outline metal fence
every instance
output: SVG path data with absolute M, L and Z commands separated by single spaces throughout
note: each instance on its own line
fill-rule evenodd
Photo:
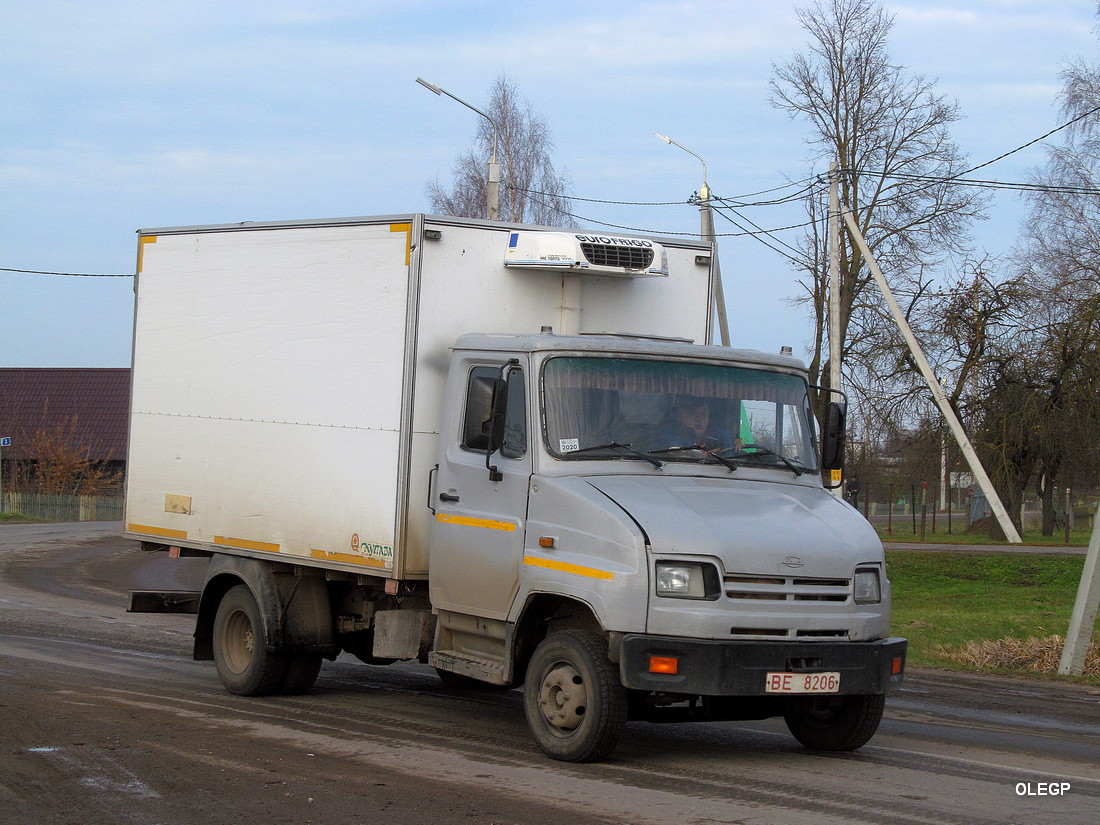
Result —
M 992 515 L 988 502 L 980 490 L 952 488 L 952 494 L 941 501 L 938 490 L 931 485 L 926 488 L 920 483 L 910 484 L 869 484 L 864 486 L 854 500 L 850 493 L 846 497 L 873 523 L 886 526 L 887 532 L 938 533 L 966 532 L 972 523 Z M 1072 501 L 1064 501 L 1058 495 L 1055 529 L 1060 533 L 1066 528 L 1091 530 L 1097 513 L 1098 500 L 1094 494 L 1075 496 Z M 1035 497 L 1028 497 L 1020 508 L 1019 517 L 1024 531 L 1039 532 L 1042 521 L 1042 505 Z
M 85 495 L 71 496 L 5 492 L 0 500 L 0 512 L 19 515 L 27 518 L 53 522 L 98 521 L 114 521 L 121 520 L 123 515 L 123 496 L 103 496 Z

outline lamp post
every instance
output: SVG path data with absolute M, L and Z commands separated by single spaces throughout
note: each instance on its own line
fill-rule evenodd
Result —
M 417 76 L 416 82 L 438 95 L 446 95 L 466 107 L 474 111 L 490 122 L 493 132 L 491 157 L 488 163 L 487 207 L 488 219 L 493 220 L 499 220 L 499 190 L 500 172 L 497 157 L 497 148 L 498 128 L 496 123 L 489 115 L 440 87 Z
M 730 342 L 728 324 L 716 240 L 710 203 L 710 192 L 707 180 L 707 164 L 701 156 L 669 137 L 654 132 L 654 135 L 669 144 L 674 145 L 697 158 L 703 165 L 703 181 L 699 190 L 701 227 L 700 228 L 700 238 L 712 244 L 713 255 L 712 268 L 713 288 L 722 346 L 729 346 Z

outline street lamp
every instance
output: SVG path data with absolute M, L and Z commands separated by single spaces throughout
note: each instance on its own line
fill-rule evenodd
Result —
M 499 190 L 500 172 L 497 157 L 497 148 L 498 128 L 496 122 L 489 115 L 442 88 L 417 76 L 416 82 L 438 95 L 446 95 L 485 118 L 491 124 L 493 133 L 491 157 L 488 163 L 487 210 L 489 220 L 499 220 Z
M 710 203 L 710 192 L 707 180 L 707 164 L 701 156 L 669 137 L 655 132 L 655 136 L 669 144 L 674 145 L 697 158 L 703 165 L 703 181 L 699 190 L 701 227 L 700 236 L 702 240 L 711 242 L 713 258 L 712 267 L 713 288 L 722 346 L 729 346 L 730 342 L 723 287 L 720 270 L 716 240 Z

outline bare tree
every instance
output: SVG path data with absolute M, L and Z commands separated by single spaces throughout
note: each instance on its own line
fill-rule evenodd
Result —
M 500 217 L 515 222 L 560 226 L 573 226 L 569 193 L 571 183 L 567 175 L 556 171 L 551 156 L 553 145 L 550 129 L 545 120 L 535 113 L 526 99 L 521 99 L 517 87 L 503 74 L 496 80 L 486 112 L 498 127 L 498 159 L 501 165 Z M 453 186 L 449 190 L 435 178 L 425 187 L 433 209 L 440 214 L 486 218 L 487 164 L 492 151 L 493 129 L 486 121 L 480 120 L 475 146 L 458 157 L 455 163 Z
M 40 493 L 50 495 L 94 495 L 116 486 L 120 480 L 116 471 L 111 468 L 112 455 L 99 442 L 89 443 L 82 434 L 75 414 L 38 427 L 31 431 L 19 430 L 20 442 L 29 444 L 28 457 L 14 461 L 9 472 L 9 489 L 13 492 Z M 50 420 L 48 401 L 43 406 L 41 419 Z M 106 453 L 106 457 L 97 459 L 90 457 Z
M 948 128 L 960 117 L 956 104 L 934 94 L 932 82 L 891 62 L 885 46 L 893 21 L 874 0 L 821 0 L 797 13 L 810 38 L 807 50 L 773 69 L 772 104 L 793 117 L 808 120 L 812 130 L 807 142 L 815 149 L 818 163 L 839 162 L 841 199 L 849 206 L 874 255 L 896 285 L 907 287 L 914 303 L 929 290 L 931 269 L 965 244 L 969 222 L 980 215 L 985 199 L 946 180 L 962 171 L 962 158 Z M 886 317 L 866 264 L 848 232 L 842 228 L 840 248 L 840 325 L 843 359 L 854 366 L 849 379 L 880 374 L 881 358 L 897 360 L 898 335 Z M 814 381 L 827 380 L 826 258 L 816 249 L 817 239 L 810 236 L 805 244 L 805 284 L 816 327 L 810 366 Z M 819 216 L 826 211 L 817 203 L 812 212 Z
M 1031 195 L 1031 212 L 1015 262 L 1033 294 L 1022 327 L 1004 359 L 1011 362 L 1010 381 L 1000 380 L 1005 392 L 1015 392 L 1015 407 L 1027 411 L 1026 421 L 1012 429 L 1003 423 L 1017 414 L 1012 408 L 991 404 L 985 415 L 991 427 L 1001 426 L 1017 453 L 1026 454 L 1028 461 L 1019 467 L 1014 482 L 1021 488 L 1033 478 L 1043 509 L 1043 533 L 1054 533 L 1055 483 L 1094 485 L 1100 453 L 1100 283 L 1100 169 L 1100 64 L 1076 59 L 1063 72 L 1062 115 L 1072 122 L 1061 144 L 1048 148 L 1047 164 L 1032 176 L 1038 187 Z

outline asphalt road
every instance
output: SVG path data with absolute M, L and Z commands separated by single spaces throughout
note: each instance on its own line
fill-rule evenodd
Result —
M 315 689 L 305 696 L 261 699 L 237 698 L 222 691 L 212 665 L 190 660 L 192 618 L 127 614 L 125 591 L 131 588 L 187 588 L 202 572 L 203 561 L 146 554 L 116 535 L 118 525 L 1 525 L 0 530 L 0 823 L 235 825 L 386 823 L 405 825 L 464 823 L 677 823 L 956 825 L 1039 823 L 1094 825 L 1100 818 L 1100 690 L 1017 680 L 972 678 L 932 671 L 911 672 L 905 690 L 891 696 L 882 728 L 870 744 L 855 754 L 821 755 L 802 749 L 779 722 L 670 725 L 631 723 L 618 752 L 605 764 L 573 766 L 544 759 L 527 736 L 519 692 L 471 693 L 444 688 L 431 670 L 415 664 L 373 668 L 344 658 L 324 666 Z

